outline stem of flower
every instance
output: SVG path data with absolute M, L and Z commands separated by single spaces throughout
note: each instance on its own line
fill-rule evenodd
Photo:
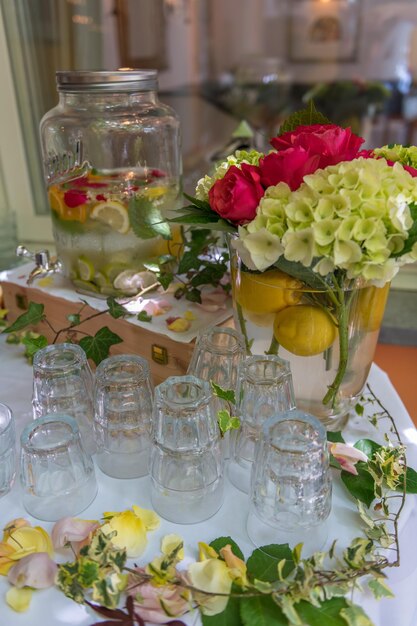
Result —
M 335 408 L 337 394 L 341 383 L 344 377 L 346 371 L 348 359 L 348 307 L 345 302 L 343 288 L 338 282 L 335 276 L 334 281 L 338 295 L 338 302 L 336 311 L 339 324 L 339 348 L 340 352 L 338 369 L 335 378 L 329 387 L 327 392 L 322 401 L 324 405 L 331 403 L 332 408 Z
M 245 319 L 243 315 L 243 311 L 241 306 L 237 301 L 236 303 L 236 308 L 240 329 L 240 330 L 244 338 L 247 354 L 251 355 L 251 348 L 248 336 L 247 334 L 246 323 Z
M 276 340 L 275 335 L 273 335 L 271 341 L 270 345 L 267 351 L 265 351 L 265 354 L 268 355 L 278 355 L 279 345 L 278 341 Z

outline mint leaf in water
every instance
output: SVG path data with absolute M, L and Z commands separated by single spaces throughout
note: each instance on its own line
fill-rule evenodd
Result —
M 160 210 L 150 201 L 145 198 L 135 197 L 129 201 L 128 210 L 129 219 L 132 229 L 136 236 L 142 239 L 148 239 L 157 236 L 161 236 L 165 239 L 171 239 L 171 231 L 168 222 L 164 219 Z

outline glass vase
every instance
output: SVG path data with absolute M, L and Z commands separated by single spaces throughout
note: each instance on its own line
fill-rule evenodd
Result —
M 365 384 L 372 363 L 389 290 L 389 283 L 380 288 L 359 280 L 333 284 L 320 279 L 321 285 L 312 287 L 275 268 L 260 272 L 251 272 L 244 265 L 237 251 L 231 247 L 231 274 L 235 324 L 244 336 L 248 354 L 277 354 L 290 363 L 297 408 L 317 416 L 328 430 L 340 430 L 346 423 L 350 410 L 355 404 Z

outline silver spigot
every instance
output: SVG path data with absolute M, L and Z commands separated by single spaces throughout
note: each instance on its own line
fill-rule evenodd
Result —
M 32 284 L 34 280 L 55 273 L 61 273 L 63 270 L 62 262 L 57 259 L 52 259 L 52 261 L 48 250 L 41 250 L 34 253 L 30 252 L 26 247 L 19 245 L 16 249 L 16 256 L 27 258 L 35 262 L 35 268 L 31 271 L 27 280 L 27 284 Z

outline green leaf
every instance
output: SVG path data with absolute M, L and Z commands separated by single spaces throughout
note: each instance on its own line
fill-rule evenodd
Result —
M 214 395 L 219 398 L 231 403 L 234 404 L 236 403 L 235 394 L 234 390 L 230 389 L 225 389 L 218 385 L 218 384 L 211 380 L 210 382 Z
M 336 597 L 323 602 L 320 607 L 314 606 L 308 602 L 302 600 L 297 606 L 297 611 L 304 622 L 310 626 L 346 626 L 346 623 L 344 619 L 340 614 L 341 610 L 345 609 L 349 606 L 347 602 L 344 598 Z
M 112 317 L 116 319 L 124 316 L 129 315 L 129 312 L 121 305 L 116 301 L 114 297 L 111 296 L 106 300 L 109 311 L 109 313 Z
M 357 414 L 357 415 L 362 416 L 364 413 L 364 408 L 362 404 L 358 403 L 357 402 L 355 406 L 355 410 Z
M 148 239 L 157 236 L 161 236 L 165 239 L 171 239 L 171 231 L 168 222 L 164 219 L 160 210 L 148 199 L 135 196 L 129 201 L 128 210 L 129 218 L 132 229 L 136 236 L 142 239 Z
M 157 279 L 163 288 L 163 289 L 167 290 L 170 285 L 174 279 L 174 274 L 169 272 L 163 272 L 157 276 Z
M 70 314 L 66 316 L 68 321 L 70 322 L 71 326 L 75 326 L 79 324 L 80 324 L 81 318 L 80 314 Z
M 330 120 L 316 109 L 313 100 L 311 100 L 306 108 L 295 112 L 286 119 L 280 127 L 279 132 L 279 136 L 287 132 L 295 130 L 299 126 L 303 125 L 322 124 L 331 124 Z
M 217 263 L 206 262 L 205 267 L 194 276 L 193 277 L 190 282 L 191 282 L 192 286 L 197 287 L 203 285 L 211 285 L 216 286 L 227 271 L 227 266 L 223 263 Z
M 27 358 L 32 359 L 35 354 L 38 350 L 42 349 L 48 345 L 48 341 L 46 337 L 42 335 L 34 338 L 30 337 L 24 337 L 21 342 L 26 346 L 25 355 Z
M 204 214 L 197 210 L 194 211 L 188 210 L 184 214 L 169 220 L 170 223 L 174 223 L 196 225 L 200 224 L 206 226 L 210 225 L 210 229 L 219 231 L 232 233 L 236 232 L 236 228 L 213 213 L 210 215 Z
M 331 442 L 332 443 L 345 443 L 345 441 L 342 435 L 341 431 L 333 432 L 328 431 L 327 434 L 327 441 Z
M 221 549 L 230 544 L 232 551 L 234 555 L 243 560 L 244 560 L 244 556 L 241 550 L 235 541 L 231 537 L 227 536 L 225 537 L 221 537 L 217 538 L 210 543 L 210 547 L 212 547 L 218 554 Z
M 201 210 L 209 212 L 213 212 L 208 201 L 206 201 L 200 200 L 196 198 L 185 193 L 184 192 L 184 197 L 195 207 L 199 208 Z
M 310 268 L 305 266 L 298 262 L 286 260 L 282 255 L 273 265 L 285 273 L 303 282 L 310 287 L 321 290 L 324 288 L 323 279 L 320 279 L 316 273 Z
M 288 620 L 279 607 L 272 599 L 270 596 L 260 596 L 262 597 L 242 598 L 240 604 L 240 611 L 244 626 L 288 626 Z
M 368 581 L 368 586 L 372 592 L 375 598 L 378 600 L 385 597 L 391 598 L 395 597 L 393 593 L 382 578 L 376 578 Z
M 406 471 L 406 493 L 415 494 L 417 493 L 417 472 L 413 469 L 407 466 Z M 399 484 L 396 491 L 403 491 L 404 487 L 404 476 L 399 476 Z
M 188 251 L 183 254 L 178 267 L 178 274 L 186 274 L 189 270 L 194 269 L 198 269 L 201 265 L 201 261 L 196 253 L 192 251 Z
M 114 333 L 107 327 L 103 327 L 92 337 L 90 336 L 84 337 L 79 341 L 79 345 L 86 351 L 87 358 L 92 359 L 97 366 L 101 361 L 109 356 L 109 350 L 111 346 L 120 343 L 123 341 L 118 335 Z
M 196 288 L 193 288 L 185 292 L 185 297 L 187 301 L 200 303 L 202 302 L 201 298 L 201 294 L 200 290 Z
M 137 318 L 139 321 L 146 322 L 152 322 L 152 316 L 148 314 L 144 309 L 143 311 L 139 312 L 137 316 Z
M 84 558 L 80 560 L 79 567 L 78 579 L 81 585 L 86 589 L 90 588 L 93 584 L 99 577 L 100 572 L 98 563 L 89 559 Z
M 374 454 L 374 453 L 378 451 L 382 446 L 372 440 L 368 439 L 362 439 L 357 441 L 354 445 L 354 447 L 362 452 L 371 460 Z
M 344 619 L 348 626 L 374 626 L 373 622 L 371 621 L 365 613 L 362 608 L 356 605 L 351 605 L 346 608 L 342 610 L 340 614 Z M 343 625 L 346 626 L 346 624 Z
M 374 480 L 366 468 L 366 464 L 362 462 L 357 462 L 356 467 L 358 472 L 357 476 L 349 473 L 344 470 L 341 473 L 341 479 L 345 486 L 354 498 L 364 502 L 369 509 L 375 497 L 374 488 Z
M 2 332 L 7 333 L 19 331 L 29 326 L 37 324 L 44 319 L 44 305 L 42 304 L 35 303 L 31 301 L 29 303 L 27 311 L 21 315 L 9 326 L 5 328 Z
M 202 626 L 244 626 L 240 614 L 240 603 L 238 598 L 230 598 L 226 606 L 226 609 L 221 613 L 211 616 L 201 615 Z
M 277 580 L 278 574 L 278 566 L 281 560 L 285 559 L 286 563 L 283 569 L 283 576 L 287 577 L 294 568 L 294 564 L 292 552 L 287 544 L 271 544 L 255 550 L 249 558 L 247 562 L 247 569 L 248 573 L 252 579 L 257 579 L 268 582 L 273 582 Z
M 239 418 L 231 416 L 229 411 L 225 409 L 220 409 L 217 414 L 217 419 L 220 431 L 223 434 L 227 432 L 228 430 L 237 429 L 240 427 L 240 422 Z

